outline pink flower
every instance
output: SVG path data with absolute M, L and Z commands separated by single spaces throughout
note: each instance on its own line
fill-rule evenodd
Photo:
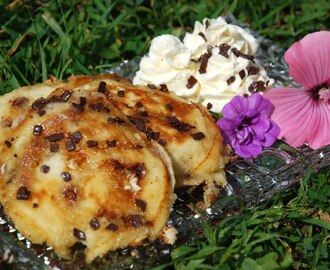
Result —
M 330 31 L 321 31 L 307 35 L 301 40 L 293 44 L 287 51 L 284 57 L 289 66 L 289 73 L 291 77 L 303 87 L 303 89 L 291 88 L 277 88 L 267 91 L 264 96 L 270 100 L 275 108 L 271 118 L 279 125 L 281 130 L 278 138 L 285 138 L 288 144 L 297 147 L 307 143 L 311 148 L 316 149 L 328 144 L 330 144 Z

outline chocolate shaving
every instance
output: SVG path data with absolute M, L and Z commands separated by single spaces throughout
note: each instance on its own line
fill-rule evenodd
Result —
M 219 48 L 219 54 L 227 58 L 229 57 L 229 56 L 228 52 L 231 47 L 227 44 L 225 43 L 224 43 L 220 45 Z
M 135 106 L 139 108 L 143 106 L 143 105 L 140 101 L 136 103 Z
M 60 132 L 61 133 L 56 133 L 45 137 L 46 139 L 47 140 L 51 142 L 54 142 L 59 141 L 63 139 L 64 139 L 65 135 L 64 137 L 64 133 Z
M 65 189 L 63 192 L 64 197 L 68 200 L 75 202 L 77 198 L 77 195 L 75 190 L 71 189 Z
M 229 85 L 232 84 L 235 80 L 236 79 L 235 76 L 231 76 L 227 81 L 228 86 Z
M 186 173 L 182 175 L 181 178 L 184 179 L 188 179 L 192 176 L 191 175 L 190 173 Z
M 135 199 L 135 203 L 144 213 L 146 210 L 147 204 L 144 200 L 140 199 Z
M 86 237 L 84 232 L 79 230 L 75 228 L 73 230 L 73 234 L 77 239 L 82 240 L 86 240 Z
M 248 89 L 251 93 L 253 93 L 263 91 L 266 89 L 265 84 L 265 82 L 261 81 L 256 81 L 252 83 L 251 84 Z
M 160 132 L 155 132 L 149 127 L 148 127 L 145 133 L 147 135 L 147 139 L 151 141 L 152 140 L 158 140 L 160 135 Z
M 129 215 L 127 218 L 128 223 L 135 228 L 139 228 L 142 227 L 143 223 L 142 225 L 142 219 L 140 215 L 134 214 L 133 215 Z
M 191 75 L 188 79 L 186 86 L 189 90 L 190 89 L 197 83 L 197 79 L 193 76 Z
M 19 200 L 28 200 L 30 196 L 30 192 L 31 193 L 25 186 L 21 186 L 17 191 L 17 196 L 15 197 Z
M 80 131 L 77 131 L 73 133 L 70 135 L 70 138 L 71 142 L 76 143 L 77 143 L 82 139 L 82 135 L 81 135 Z
M 124 97 L 125 95 L 125 91 L 121 90 L 120 89 L 117 93 L 117 96 L 120 97 Z
M 148 88 L 153 89 L 157 89 L 157 87 L 153 84 L 147 84 Z
M 213 106 L 211 103 L 207 103 L 207 109 L 210 110 Z
M 119 229 L 118 225 L 114 224 L 115 223 L 110 223 L 105 229 L 110 231 L 114 231 L 113 232 L 118 230 Z
M 170 127 L 174 128 L 179 131 L 184 132 L 188 131 L 192 128 L 196 128 L 195 127 L 188 124 L 189 123 L 182 122 L 177 118 L 174 116 L 167 116 L 167 122 Z
M 40 98 L 39 98 L 32 103 L 32 109 L 38 111 L 44 108 L 47 103 L 46 99 L 42 97 Z
M 41 135 L 41 134 L 43 130 L 43 129 L 42 125 L 35 125 L 33 129 L 33 135 L 37 136 Z
M 197 34 L 203 38 L 206 43 L 207 41 L 207 39 L 204 33 L 202 32 L 200 32 Z
M 236 48 L 235 47 L 231 49 L 231 50 L 236 57 L 241 57 L 245 59 L 253 61 L 254 60 L 254 56 L 252 55 L 245 54 L 240 51 Z
M 94 230 L 96 230 L 100 228 L 100 225 L 98 219 L 94 217 L 95 218 L 92 218 L 89 222 L 90 227 Z
M 97 147 L 98 145 L 98 141 L 92 140 L 87 140 L 86 143 L 87 147 L 94 148 L 92 147 Z
M 166 104 L 165 107 L 168 111 L 173 111 L 173 105 L 171 104 Z
M 65 146 L 67 151 L 69 152 L 74 151 L 76 147 L 75 143 L 74 143 L 71 141 L 68 142 L 67 141 Z
M 239 73 L 240 78 L 243 80 L 246 75 L 246 73 L 244 69 L 242 69 Z
M 107 144 L 109 147 L 115 147 L 117 143 L 117 142 L 118 141 L 114 140 L 109 141 L 108 139 Z
M 200 58 L 200 64 L 199 73 L 201 74 L 205 74 L 207 71 L 207 67 L 209 59 L 212 55 L 213 54 L 206 53 L 202 54 Z
M 205 29 L 207 29 L 210 25 L 210 23 L 208 19 L 207 19 L 205 23 Z
M 10 101 L 10 103 L 14 106 L 19 106 L 24 104 L 28 102 L 29 100 L 28 98 L 24 97 L 19 97 L 15 99 Z
M 40 168 L 40 171 L 43 173 L 47 174 L 49 172 L 50 168 L 50 167 L 46 165 L 42 165 Z
M 62 102 L 67 102 L 71 96 L 73 94 L 68 90 L 67 90 L 59 97 L 59 101 Z
M 163 146 L 165 146 L 167 143 L 168 142 L 164 139 L 159 139 L 158 143 Z
M 169 92 L 169 89 L 168 89 L 166 84 L 160 84 L 160 89 L 158 89 L 162 92 L 167 93 Z
M 58 152 L 59 148 L 59 144 L 55 143 L 52 143 L 50 146 L 50 152 Z
M 191 137 L 195 140 L 201 140 L 205 138 L 205 137 L 204 133 L 200 132 L 195 133 L 191 134 Z
M 257 75 L 260 71 L 260 69 L 258 67 L 252 66 L 247 69 L 248 73 L 248 75 Z
M 99 83 L 98 90 L 98 92 L 105 94 L 106 90 L 106 82 L 102 81 Z
M 122 125 L 126 123 L 125 120 L 121 119 L 123 118 L 118 117 L 112 118 L 114 117 L 110 117 L 109 116 L 108 121 L 109 124 L 116 123 L 120 125 Z
M 6 140 L 4 142 L 7 147 L 9 148 L 13 145 L 12 144 L 10 141 Z
M 63 172 L 62 171 L 61 176 L 65 182 L 67 182 L 71 181 L 72 177 L 71 179 L 71 174 L 68 172 Z

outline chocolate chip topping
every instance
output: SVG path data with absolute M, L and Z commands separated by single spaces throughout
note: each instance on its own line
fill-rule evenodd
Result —
M 101 112 L 102 110 L 106 112 L 108 112 L 111 110 L 109 109 L 102 103 L 91 103 L 90 105 L 89 103 L 89 107 L 88 105 L 89 109 L 90 109 L 97 112 Z
M 98 92 L 105 94 L 106 90 L 106 82 L 102 81 L 99 83 L 98 90 Z
M 47 103 L 46 99 L 41 97 L 42 98 L 39 98 L 32 103 L 32 109 L 38 111 L 44 108 Z
M 125 95 L 125 91 L 121 90 L 117 91 L 117 96 L 120 97 L 124 97 Z
M 201 140 L 205 138 L 205 137 L 204 133 L 200 132 L 195 133 L 191 134 L 191 137 L 195 140 Z
M 151 141 L 152 140 L 158 140 L 160 135 L 160 132 L 155 132 L 149 127 L 148 127 L 145 133 L 147 137 L 147 139 Z
M 65 135 L 64 137 L 64 133 L 60 132 L 61 133 L 56 133 L 45 137 L 46 139 L 47 140 L 51 142 L 54 142 L 59 141 L 63 139 L 64 139 Z
M 135 199 L 135 204 L 144 212 L 146 211 L 147 203 L 143 200 L 139 199 Z
M 264 91 L 266 89 L 265 84 L 265 82 L 261 81 L 256 81 L 252 83 L 251 84 L 248 89 L 251 93 L 259 92 L 260 91 Z
M 28 200 L 30 196 L 30 192 L 31 193 L 25 186 L 21 186 L 17 191 L 17 199 L 20 200 Z
M 252 55 L 245 54 L 240 51 L 236 48 L 235 47 L 231 49 L 231 50 L 236 57 L 241 57 L 245 59 L 253 61 L 254 60 L 254 56 Z
M 161 92 L 168 93 L 169 91 L 166 84 L 160 84 L 160 89 L 159 89 Z
M 188 79 L 186 86 L 189 90 L 190 89 L 197 83 L 197 79 L 193 76 L 191 75 Z
M 28 102 L 29 100 L 28 98 L 24 97 L 17 97 L 19 98 L 15 98 L 15 99 L 10 101 L 13 106 L 19 106 L 24 104 Z
M 94 217 L 95 218 L 92 218 L 89 222 L 90 227 L 94 230 L 96 230 L 100 228 L 100 225 L 98 219 Z
M 42 125 L 35 125 L 33 129 L 33 135 L 37 136 L 41 135 L 43 129 Z
M 70 135 L 70 138 L 71 142 L 76 143 L 77 143 L 82 139 L 82 135 L 81 135 L 80 131 L 77 131 L 73 133 Z
M 50 167 L 46 165 L 42 165 L 40 168 L 40 171 L 43 173 L 47 174 L 49 172 L 50 168 Z
M 71 179 L 71 174 L 68 172 L 63 172 L 62 171 L 61 176 L 65 182 L 69 182 Z
M 236 76 L 231 76 L 227 81 L 228 86 L 229 85 L 234 82 L 236 78 L 234 77 Z
M 73 237 L 74 235 L 77 239 L 82 240 L 86 240 L 86 237 L 84 232 L 79 230 L 75 228 L 73 230 Z
M 58 152 L 59 148 L 59 144 L 55 143 L 52 143 L 50 146 L 50 152 Z
M 205 23 L 205 29 L 207 29 L 210 25 L 210 23 L 208 19 L 207 19 Z
M 167 143 L 168 142 L 164 139 L 159 139 L 158 142 L 160 145 L 165 146 Z
M 65 189 L 63 192 L 64 197 L 68 200 L 73 201 L 73 202 L 76 201 L 77 197 L 76 191 L 73 189 Z
M 260 69 L 258 67 L 252 66 L 248 68 L 248 75 L 257 75 L 260 71 Z
M 83 112 L 84 110 L 84 106 L 85 106 L 87 102 L 87 98 L 85 97 L 80 97 L 79 102 L 79 104 L 75 103 L 72 103 L 73 107 L 79 111 L 79 112 Z
M 207 103 L 207 109 L 210 110 L 213 106 L 211 103 Z
M 66 142 L 65 146 L 67 151 L 70 151 L 68 152 L 74 151 L 76 147 L 75 143 L 74 143 L 70 141 L 68 142 Z
M 207 66 L 209 59 L 212 55 L 213 54 L 206 53 L 202 54 L 200 58 L 200 64 L 199 73 L 202 74 L 206 73 L 207 71 Z
M 173 105 L 171 104 L 166 104 L 165 107 L 168 111 L 173 111 Z
M 97 147 L 98 145 L 98 141 L 92 140 L 87 140 L 86 143 L 87 147 L 93 148 L 91 147 Z
M 143 105 L 140 101 L 136 103 L 135 106 L 139 108 L 141 108 Z
M 191 128 L 195 128 L 187 123 L 183 122 L 182 122 L 177 118 L 174 116 L 167 116 L 167 122 L 170 127 L 174 128 L 179 131 L 184 132 L 189 131 Z
M 41 110 L 37 111 L 37 112 L 40 117 L 44 115 L 46 112 L 45 110 Z
M 60 102 L 64 102 L 68 101 L 72 94 L 69 90 L 67 90 L 60 96 L 59 100 Z
M 107 144 L 109 147 L 115 147 L 117 143 L 117 142 L 118 141 L 114 140 L 109 141 L 108 139 Z
M 80 99 L 80 103 L 79 104 L 83 106 L 85 106 L 87 102 L 87 98 L 85 97 L 80 97 L 79 101 Z
M 157 89 L 157 87 L 153 84 L 147 84 L 148 88 L 153 89 Z
M 122 125 L 126 123 L 125 120 L 121 119 L 123 118 L 118 117 L 112 118 L 114 117 L 109 117 L 108 119 L 108 123 L 113 124 L 111 123 L 116 123 L 120 125 Z
M 204 33 L 202 32 L 200 32 L 197 34 L 203 38 L 206 43 L 207 41 L 207 39 Z
M 240 78 L 243 80 L 246 75 L 246 73 L 244 69 L 242 69 L 239 73 Z
M 142 118 L 135 118 L 131 116 L 128 116 L 128 117 L 130 121 L 139 131 L 144 132 L 146 128 L 145 124 L 145 120 Z
M 13 145 L 12 144 L 10 141 L 6 140 L 4 142 L 7 147 L 9 148 Z
M 133 172 L 138 179 L 139 180 L 141 180 L 145 173 L 145 168 L 144 164 L 140 163 L 139 163 L 135 165 L 128 169 Z
M 110 223 L 105 229 L 110 231 L 114 231 L 113 232 L 118 230 L 119 227 L 117 227 L 119 226 L 113 223 Z
M 219 48 L 219 54 L 227 58 L 229 57 L 228 52 L 231 47 L 227 44 L 225 43 L 224 43 L 220 45 Z
M 134 214 L 133 215 L 129 215 L 127 218 L 128 223 L 135 228 L 139 228 L 142 227 L 143 223 L 142 225 L 142 219 L 140 215 Z

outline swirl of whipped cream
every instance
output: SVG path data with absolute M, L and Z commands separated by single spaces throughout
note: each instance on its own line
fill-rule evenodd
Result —
M 257 43 L 254 37 L 242 28 L 236 25 L 228 24 L 221 16 L 216 19 L 212 19 L 204 18 L 202 23 L 196 22 L 192 33 L 186 33 L 186 34 L 183 40 L 183 44 L 192 51 L 193 58 L 198 58 L 207 48 L 208 45 L 214 46 L 219 45 L 224 43 L 229 45 L 234 46 L 244 54 L 255 54 L 257 47 Z

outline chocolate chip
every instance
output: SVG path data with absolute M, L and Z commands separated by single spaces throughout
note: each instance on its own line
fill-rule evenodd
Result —
M 82 113 L 84 110 L 84 106 L 80 104 L 74 103 L 72 103 L 72 106 L 78 111 Z
M 147 203 L 143 200 L 139 199 L 135 199 L 135 204 L 144 212 L 146 211 Z
M 244 69 L 242 69 L 239 73 L 240 78 L 243 80 L 246 75 L 246 73 Z
M 41 110 L 37 111 L 37 112 L 40 117 L 44 115 L 46 112 L 45 110 Z
M 94 230 L 96 230 L 100 228 L 100 225 L 98 219 L 94 217 L 95 218 L 92 218 L 89 222 L 90 227 Z
M 160 89 L 158 89 L 162 92 L 167 93 L 169 92 L 169 89 L 168 89 L 166 84 L 160 84 Z
M 231 49 L 231 50 L 236 57 L 241 57 L 245 59 L 253 61 L 254 60 L 254 56 L 252 55 L 245 54 L 240 51 L 236 48 L 235 47 Z
M 195 133 L 191 134 L 191 137 L 195 140 L 201 140 L 205 138 L 205 137 L 204 133 L 200 132 Z
M 20 200 L 28 200 L 30 196 L 30 192 L 31 193 L 25 186 L 21 186 L 17 191 L 17 199 Z
M 32 109 L 38 111 L 44 108 L 47 103 L 46 99 L 41 97 L 42 98 L 39 98 L 32 103 Z
M 102 81 L 99 83 L 98 90 L 98 92 L 105 94 L 106 90 L 106 82 Z
M 157 87 L 153 84 L 147 84 L 148 88 L 153 89 L 157 89 Z
M 207 19 L 205 23 L 205 29 L 207 29 L 210 25 L 210 23 L 208 19 Z
M 85 106 L 87 102 L 87 98 L 85 97 L 80 97 L 79 99 L 80 103 L 79 104 L 83 106 Z
M 158 140 L 159 136 L 160 136 L 160 132 L 155 132 L 149 127 L 148 127 L 145 133 L 147 137 L 148 140 Z
M 140 102 L 138 102 L 134 105 L 139 108 L 143 106 L 144 105 Z
M 229 85 L 234 82 L 236 78 L 234 77 L 236 76 L 231 76 L 227 81 L 228 86 Z
M 131 226 L 135 227 L 133 228 L 138 228 L 142 227 L 143 223 L 142 225 L 142 219 L 140 215 L 134 214 L 133 215 L 129 215 L 127 218 L 127 220 Z
M 87 146 L 92 148 L 93 147 L 97 147 L 98 145 L 98 141 L 92 140 L 87 140 L 86 143 Z
M 168 111 L 173 111 L 173 105 L 171 104 L 166 104 L 165 107 Z
M 77 143 L 82 139 L 82 135 L 81 135 L 80 131 L 77 131 L 73 133 L 70 135 L 70 138 L 71 142 L 76 143 Z
M 183 122 L 182 122 L 177 118 L 174 116 L 167 116 L 167 122 L 170 127 L 174 128 L 179 131 L 184 132 L 189 131 L 191 128 L 195 128 L 187 123 Z
M 139 179 L 137 180 L 141 180 L 145 173 L 145 168 L 144 164 L 140 163 L 139 163 L 135 165 L 130 168 L 129 169 L 129 170 L 134 172 L 135 176 Z
M 205 74 L 207 71 L 207 67 L 209 59 L 212 56 L 207 53 L 205 53 L 201 55 L 200 60 L 200 64 L 199 73 L 201 74 Z
M 62 171 L 61 176 L 65 182 L 67 182 L 71 181 L 71 174 L 68 172 L 63 172 Z
M 33 135 L 37 136 L 41 135 L 43 129 L 42 125 L 35 125 L 33 128 Z
M 211 103 L 207 103 L 207 109 L 210 110 L 213 106 Z
M 119 227 L 117 227 L 119 226 L 113 223 L 110 223 L 105 229 L 110 231 L 114 231 L 113 232 L 118 230 Z
M 248 75 L 257 75 L 260 71 L 260 69 L 258 67 L 252 66 L 247 69 L 248 73 Z
M 72 94 L 69 90 L 67 90 L 60 96 L 59 100 L 60 102 L 64 102 L 68 101 Z
M 118 141 L 114 140 L 109 141 L 108 139 L 107 144 L 107 145 L 111 147 L 115 147 L 117 143 L 117 142 Z
M 63 192 L 64 197 L 68 200 L 72 201 L 76 201 L 77 197 L 76 191 L 72 189 L 65 189 Z
M 260 91 L 264 91 L 266 89 L 265 84 L 265 82 L 261 81 L 256 81 L 252 83 L 251 84 L 248 89 L 251 93 L 259 92 Z
M 229 57 L 228 52 L 231 47 L 227 44 L 225 43 L 224 43 L 220 45 L 219 48 L 219 54 L 227 58 Z
M 140 111 L 139 114 L 140 116 L 145 118 L 149 117 L 149 113 L 146 111 Z
M 103 109 L 103 104 L 101 103 L 91 103 L 93 104 L 89 104 L 88 108 L 89 106 L 89 110 L 90 109 L 94 111 L 99 112 Z
M 159 139 L 158 142 L 160 145 L 165 146 L 167 142 L 165 139 Z
M 188 81 L 186 85 L 187 88 L 190 89 L 197 83 L 197 79 L 193 76 L 191 75 L 188 79 Z
M 54 142 L 59 141 L 63 139 L 64 139 L 65 135 L 64 137 L 64 133 L 60 132 L 61 133 L 56 133 L 45 137 L 46 139 L 47 140 L 51 142 Z
M 43 173 L 47 174 L 49 172 L 50 168 L 50 167 L 46 165 L 42 165 L 40 168 L 40 171 Z
M 66 142 L 65 146 L 67 151 L 70 151 L 68 152 L 74 151 L 76 147 L 75 143 L 74 143 L 70 141 L 68 142 Z
M 146 128 L 145 123 L 145 121 L 143 119 L 139 118 L 137 119 L 135 119 L 135 126 L 139 131 L 144 132 Z
M 4 142 L 7 147 L 9 148 L 13 145 L 12 144 L 9 140 L 5 140 Z
M 75 228 L 73 230 L 73 234 L 77 239 L 82 240 L 86 240 L 86 237 L 84 232 L 79 230 Z
M 59 148 L 59 144 L 55 143 L 52 143 L 50 146 L 50 152 L 58 152 Z
M 144 147 L 141 145 L 137 144 L 136 147 L 138 149 L 142 149 Z
M 34 208 L 38 208 L 39 206 L 39 204 L 37 203 L 33 203 L 32 207 Z
M 117 93 L 117 96 L 120 97 L 124 97 L 125 95 L 125 91 L 121 90 L 120 89 Z
M 206 43 L 207 41 L 205 34 L 202 32 L 200 32 L 197 34 L 203 38 Z
M 111 123 L 116 123 L 120 125 L 122 125 L 126 123 L 125 120 L 121 119 L 123 118 L 118 117 L 112 118 L 114 117 L 109 117 L 108 119 L 108 123 L 113 124 Z

